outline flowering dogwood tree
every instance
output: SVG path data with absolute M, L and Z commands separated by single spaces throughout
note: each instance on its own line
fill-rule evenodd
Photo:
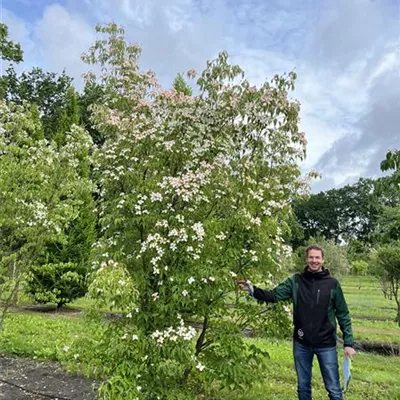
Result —
M 253 86 L 246 80 L 241 69 L 228 63 L 227 54 L 223 52 L 199 75 L 193 70 L 186 73 L 195 86 L 192 96 L 176 90 L 163 90 L 152 71 L 142 72 L 138 63 L 140 47 L 125 43 L 123 30 L 112 24 L 96 29 L 106 37 L 96 42 L 84 58 L 87 62 L 101 66 L 102 75 L 87 74 L 88 83 L 101 82 L 106 92 L 104 102 L 93 107 L 93 123 L 106 139 L 95 155 L 95 171 L 100 189 L 99 208 L 102 236 L 95 248 L 94 270 L 90 290 L 91 296 L 102 306 L 106 305 L 124 312 L 125 317 L 108 325 L 90 364 L 100 375 L 109 377 L 99 390 L 106 399 L 191 399 L 208 388 L 244 389 L 261 377 L 266 356 L 262 351 L 244 341 L 241 332 L 243 328 L 265 324 L 271 318 L 256 303 L 238 296 L 234 280 L 238 276 L 253 280 L 262 276 L 270 282 L 279 274 L 282 259 L 290 250 L 283 242 L 290 199 L 301 186 L 298 163 L 305 155 L 305 137 L 298 129 L 299 104 L 287 96 L 294 85 L 295 75 L 279 76 L 259 87 Z M 199 333 L 194 329 L 190 321 L 199 323 Z M 226 307 L 234 301 L 236 307 Z
M 0 276 L 1 280 L 0 295 L 4 301 L 4 296 L 10 296 L 17 290 L 23 274 L 43 257 L 48 243 L 63 243 L 67 240 L 65 231 L 78 216 L 82 208 L 84 199 L 95 190 L 84 170 L 88 168 L 89 158 L 92 145 L 90 136 L 81 128 L 75 127 L 66 136 L 66 142 L 61 148 L 44 139 L 41 124 L 34 110 L 1 101 L 0 106 Z

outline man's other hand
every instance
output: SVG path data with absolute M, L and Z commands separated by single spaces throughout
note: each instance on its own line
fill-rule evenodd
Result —
M 240 279 L 236 281 L 236 283 L 241 290 L 246 291 L 250 293 L 253 291 L 253 287 L 247 281 L 243 279 Z
M 356 353 L 357 352 L 353 349 L 355 348 L 349 347 L 344 347 L 344 354 L 346 358 L 348 358 L 353 359 L 353 358 Z

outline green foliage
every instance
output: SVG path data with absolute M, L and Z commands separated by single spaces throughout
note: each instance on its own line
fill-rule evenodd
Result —
M 331 193 L 321 192 L 320 193 L 306 197 L 297 199 L 293 206 L 297 218 L 304 230 L 305 239 L 307 240 L 311 237 L 315 237 L 320 235 L 328 239 L 338 240 L 340 233 L 338 217 L 336 211 L 336 206 L 334 202 L 333 196 L 330 196 Z
M 363 260 L 355 260 L 351 262 L 351 273 L 354 275 L 356 275 L 360 276 L 365 275 L 369 272 L 368 269 L 368 262 Z
M 45 138 L 49 140 L 53 140 L 59 129 L 60 119 L 67 104 L 67 95 L 68 91 L 71 87 L 72 79 L 68 76 L 64 72 L 60 75 L 53 72 L 45 72 L 40 68 L 35 67 L 30 71 L 25 71 L 18 76 L 13 68 L 9 68 L 6 72 L 0 79 L 0 98 L 4 98 L 11 102 L 21 105 L 28 103 L 37 107 L 39 111 Z
M 376 243 L 387 243 L 393 241 L 400 241 L 400 206 L 396 206 L 394 207 L 384 207 L 382 212 L 378 219 L 376 227 L 373 233 L 374 238 Z
M 192 96 L 192 90 L 183 77 L 182 74 L 178 74 L 175 79 L 173 83 L 173 88 L 178 92 L 183 94 L 187 96 Z
M 380 281 L 384 295 L 395 300 L 397 305 L 397 315 L 396 319 L 400 327 L 400 242 L 397 241 L 390 244 L 383 245 L 371 254 L 371 271 Z
M 293 249 L 297 249 L 300 246 L 304 244 L 305 235 L 304 234 L 304 228 L 300 223 L 293 209 L 289 214 L 287 223 L 288 227 L 287 231 L 284 235 L 285 242 L 290 243 Z
M 58 127 L 57 132 L 54 138 L 58 145 L 64 144 L 65 140 L 65 134 L 71 130 L 72 125 L 78 125 L 80 121 L 80 113 L 78 101 L 78 96 L 74 88 L 70 87 L 66 93 L 66 104 L 59 117 L 58 123 Z
M 356 184 L 346 186 L 339 189 L 333 189 L 296 200 L 293 207 L 298 220 L 304 230 L 305 239 L 307 240 L 311 237 L 322 236 L 327 239 L 331 239 L 337 242 L 341 240 L 359 240 L 365 242 L 370 242 L 370 233 L 374 228 L 381 205 L 381 199 L 375 195 L 375 181 L 361 178 Z
M 94 247 L 90 293 L 101 305 L 108 300 L 112 309 L 118 308 L 126 317 L 108 325 L 90 363 L 100 375 L 109 377 L 102 387 L 102 398 L 193 398 L 197 392 L 207 393 L 207 383 L 212 382 L 215 389 L 232 386 L 244 390 L 261 376 L 264 354 L 246 345 L 241 334 L 242 328 L 274 322 L 272 316 L 282 310 L 272 310 L 270 314 L 261 313 L 258 303 L 239 302 L 227 312 L 227 304 L 238 293 L 233 278 L 239 275 L 253 279 L 267 275 L 279 279 L 282 275 L 281 262 L 290 250 L 282 238 L 288 229 L 289 201 L 301 186 L 299 164 L 304 156 L 305 136 L 298 130 L 299 104 L 288 97 L 294 86 L 295 74 L 276 77 L 257 88 L 249 84 L 239 66 L 229 65 L 225 51 L 209 63 L 197 81 L 197 97 L 174 90 L 162 90 L 153 73 L 140 71 L 138 63 L 140 51 L 137 45 L 126 45 L 122 29 L 112 24 L 97 29 L 107 39 L 96 42 L 84 59 L 106 71 L 99 80 L 94 74 L 87 74 L 88 85 L 102 84 L 104 92 L 101 103 L 92 106 L 92 123 L 106 141 L 95 153 L 95 176 L 100 188 L 99 199 L 101 237 Z M 187 322 L 196 320 L 202 327 L 198 334 Z M 196 71 L 188 71 L 189 78 L 197 77 Z
M 334 276 L 339 279 L 349 273 L 351 269 L 347 254 L 347 246 L 338 244 L 333 240 L 327 240 L 320 237 L 318 238 L 310 238 L 305 245 L 298 248 L 294 255 L 294 262 L 297 270 L 299 271 L 303 270 L 306 264 L 305 259 L 305 249 L 310 245 L 315 245 L 321 246 L 324 250 L 325 266 L 330 272 Z
M 102 133 L 94 127 L 92 120 L 92 110 L 95 104 L 101 104 L 103 100 L 102 100 L 105 94 L 102 85 L 90 81 L 85 84 L 84 91 L 80 94 L 79 99 L 80 119 L 82 124 L 89 133 L 93 140 L 95 144 L 101 146 L 104 142 L 105 139 L 103 133 Z
M 359 240 L 352 240 L 348 243 L 347 248 L 348 258 L 351 262 L 360 260 L 367 261 L 369 260 L 369 255 L 371 250 L 371 246 L 370 243 L 366 243 Z
M 41 138 L 42 132 L 35 108 L 27 110 L 12 103 L 0 102 L 0 272 L 4 280 L 4 288 L 0 287 L 0 296 L 3 289 L 12 292 L 10 285 L 17 289 L 23 275 L 31 265 L 46 264 L 46 254 L 50 245 L 60 244 L 67 247 L 74 238 L 70 234 L 74 227 L 78 227 L 84 209 L 89 219 L 93 217 L 93 202 L 88 202 L 94 189 L 88 174 L 92 142 L 86 132 L 76 126 L 66 136 L 66 143 L 60 147 Z M 77 261 L 69 259 L 60 259 L 61 262 Z M 85 260 L 78 260 L 80 268 Z M 88 246 L 89 242 L 87 239 L 82 245 Z M 88 253 L 89 247 L 82 251 Z
M 57 309 L 68 303 L 76 299 L 85 295 L 87 288 L 85 282 L 86 269 L 80 268 L 77 264 L 71 263 L 62 263 L 58 264 L 32 265 L 26 275 L 27 291 L 37 303 L 52 303 L 57 304 Z
M 391 187 L 395 187 L 397 191 L 399 190 L 400 178 L 400 150 L 392 150 L 387 153 L 385 159 L 381 162 L 380 167 L 382 171 L 389 171 L 393 170 L 393 174 L 390 176 L 386 182 L 386 186 L 387 188 Z
M 0 22 L 0 60 L 10 61 L 17 63 L 21 62 L 23 59 L 23 53 L 19 44 L 17 44 L 11 41 L 7 40 L 8 36 L 8 27 L 4 24 Z

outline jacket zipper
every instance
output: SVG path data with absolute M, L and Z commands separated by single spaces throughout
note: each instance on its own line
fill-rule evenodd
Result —
M 317 294 L 317 304 L 316 302 L 317 306 L 319 304 L 320 290 L 321 289 L 318 289 Z
M 313 310 L 315 305 L 314 302 L 315 284 L 315 280 L 313 276 L 312 282 L 313 280 L 312 289 L 312 308 Z M 313 324 L 314 323 L 310 322 L 310 330 L 311 338 L 310 342 L 313 343 L 314 341 L 314 335 Z

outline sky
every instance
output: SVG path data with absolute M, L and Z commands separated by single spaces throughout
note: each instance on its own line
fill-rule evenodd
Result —
M 300 127 L 306 134 L 308 142 L 307 157 L 301 168 L 304 173 L 315 168 L 322 178 L 312 183 L 312 191 L 317 192 L 353 183 L 361 177 L 380 177 L 379 164 L 389 149 L 400 149 L 400 0 L 142 0 L 0 0 L 1 21 L 9 26 L 9 38 L 20 43 L 24 51 L 24 62 L 19 68 L 28 70 L 35 65 L 49 71 L 61 72 L 64 68 L 69 76 L 74 76 L 76 87 L 82 87 L 82 74 L 89 69 L 80 59 L 80 55 L 90 47 L 96 37 L 94 28 L 96 24 L 113 21 L 125 27 L 128 40 L 140 44 L 143 49 L 141 65 L 144 69 L 153 69 L 163 85 L 170 86 L 176 74 L 193 68 L 202 72 L 208 59 L 214 59 L 221 50 L 227 50 L 232 63 L 242 66 L 251 84 L 260 84 L 278 74 L 296 70 L 298 77 L 296 88 L 292 96 L 301 102 L 301 118 Z

